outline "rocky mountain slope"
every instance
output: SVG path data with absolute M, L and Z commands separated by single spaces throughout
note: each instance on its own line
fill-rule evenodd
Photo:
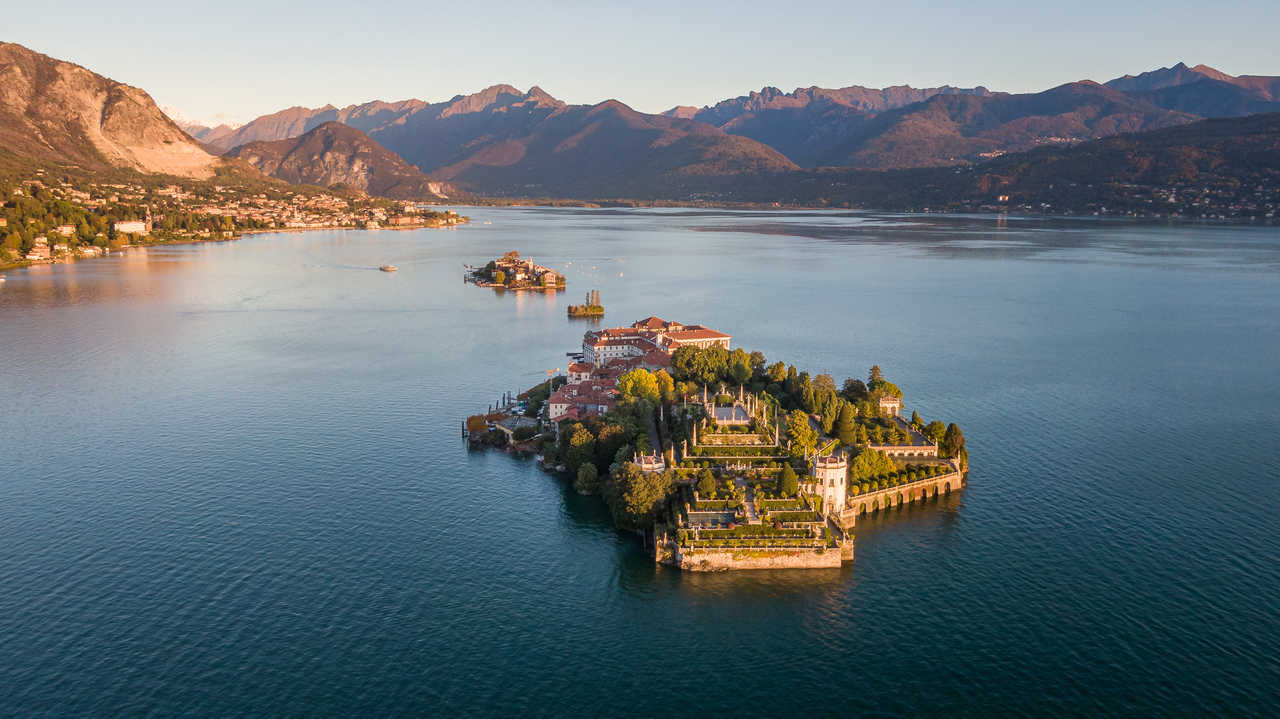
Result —
M 728 99 L 703 108 L 680 106 L 664 112 L 667 116 L 693 119 L 715 125 L 729 133 L 752 138 L 777 149 L 799 165 L 809 167 L 832 163 L 832 150 L 847 140 L 857 129 L 879 113 L 926 100 L 936 95 L 955 94 L 986 96 L 992 93 L 981 87 L 969 89 L 946 86 L 919 89 L 904 85 L 881 89 L 854 86 L 832 89 L 815 87 L 799 88 L 789 93 L 770 87 L 735 98 Z
M 98 168 L 115 167 L 198 178 L 211 177 L 221 161 L 200 147 L 156 106 L 151 97 L 142 90 L 105 78 L 77 65 L 52 58 L 12 43 L 0 43 L 0 147 L 29 159 Z
M 727 132 L 751 137 L 779 150 L 802 167 L 843 166 L 878 169 L 959 164 L 978 161 L 1003 153 L 1020 151 L 1043 144 L 1072 143 L 1118 132 L 1151 129 L 1196 119 L 1194 115 L 1155 106 L 1148 98 L 1134 97 L 1086 81 L 1032 94 L 993 93 L 982 87 L 969 89 L 949 87 L 916 89 L 905 86 L 875 90 L 856 86 L 837 89 L 805 88 L 786 93 L 769 88 L 692 112 L 684 107 L 667 112 L 710 122 Z
M 227 156 L 243 159 L 264 173 L 295 184 L 309 184 L 327 187 L 340 184 L 359 189 L 373 195 L 398 199 L 431 199 L 447 197 L 450 189 L 443 183 L 433 181 L 394 153 L 387 150 L 354 127 L 331 121 L 323 124 L 298 137 L 283 140 L 250 142 L 232 149 Z
M 1196 116 L 1164 109 L 1094 82 L 1071 83 L 1037 94 L 959 95 L 938 95 L 926 101 L 882 113 L 851 132 L 844 141 L 829 148 L 831 165 L 876 169 L 957 165 L 983 161 L 1007 152 L 1018 152 L 1046 145 L 1065 145 L 1126 132 L 1139 132 L 1194 121 Z

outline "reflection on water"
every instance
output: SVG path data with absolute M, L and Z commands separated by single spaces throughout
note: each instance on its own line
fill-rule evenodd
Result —
M 1280 682 L 1262 680 L 1280 638 L 1278 542 L 1273 512 L 1280 495 L 1280 387 L 1280 292 L 1274 227 L 1149 226 L 1123 222 L 820 212 L 475 208 L 473 225 L 454 231 L 330 231 L 254 236 L 232 243 L 159 247 L 70 264 L 10 271 L 0 291 L 0 434 L 5 457 L 0 470 L 0 694 L 11 714 L 334 714 L 617 714 L 962 714 L 1266 714 Z M 606 505 L 514 456 L 466 450 L 458 423 L 500 395 L 540 383 L 595 323 L 567 319 L 565 307 L 600 289 L 611 326 L 654 315 L 728 330 L 735 344 L 843 381 L 878 363 L 906 392 L 906 411 L 961 423 L 975 463 L 968 487 L 951 496 L 858 519 L 855 562 L 838 570 L 687 574 L 653 564 L 633 535 L 615 531 Z M 566 272 L 566 293 L 496 292 L 460 282 L 461 266 L 513 249 Z
M 859 213 L 835 213 L 821 217 L 821 222 L 799 221 L 783 216 L 773 223 L 752 218 L 734 218 L 696 227 L 701 232 L 745 233 L 797 237 L 864 244 L 889 244 L 911 247 L 925 253 L 949 259 L 1039 259 L 1060 262 L 1083 262 L 1167 265 L 1187 259 L 1200 268 L 1261 266 L 1270 270 L 1280 266 L 1280 227 L 1210 227 L 1182 225 L 1162 226 L 1115 220 L 1010 218 L 1006 216 L 901 216 L 891 221 Z

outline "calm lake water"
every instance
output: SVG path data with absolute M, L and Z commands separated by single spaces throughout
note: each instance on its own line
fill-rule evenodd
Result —
M 1280 232 L 1274 228 L 1140 226 L 1110 222 L 816 213 L 511 209 L 474 209 L 474 225 L 455 230 L 261 235 L 232 243 L 156 248 L 98 260 L 8 272 L 0 297 L 0 715 L 717 715 L 1276 715 L 1280 689 Z M 856 562 L 837 570 L 690 575 L 651 564 L 634 538 L 614 532 L 604 506 L 515 457 L 467 450 L 459 436 L 460 419 L 564 366 L 587 325 L 565 319 L 565 306 L 598 287 L 614 325 L 652 314 L 729 331 L 737 345 L 843 380 L 877 363 L 906 392 L 906 411 L 961 424 L 974 462 L 968 488 L 937 503 L 895 511 L 858 525 Z M 462 263 L 481 263 L 511 248 L 566 271 L 569 290 L 557 296 L 497 293 L 461 282 Z

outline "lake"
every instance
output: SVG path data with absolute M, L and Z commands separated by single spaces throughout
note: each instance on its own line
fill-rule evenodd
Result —
M 316 232 L 252 236 L 235 242 L 157 247 L 94 260 L 8 272 L 0 293 L 0 714 L 31 715 L 778 715 L 1274 715 L 1280 696 L 1280 232 L 1275 227 L 1155 226 L 1111 221 L 812 212 L 476 208 L 471 225 L 453 230 Z M 972 460 L 968 487 L 937 502 L 881 513 L 857 525 L 856 561 L 836 570 L 692 574 L 654 565 L 635 538 L 614 531 L 604 504 L 514 456 L 466 449 L 460 420 L 562 368 L 589 325 L 564 315 L 590 289 L 600 289 L 610 327 L 653 315 L 724 330 L 738 346 L 843 380 L 878 364 L 905 392 L 905 412 L 961 424 Z M 511 249 L 565 271 L 569 289 L 557 295 L 497 292 L 462 283 L 463 263 L 480 264 Z

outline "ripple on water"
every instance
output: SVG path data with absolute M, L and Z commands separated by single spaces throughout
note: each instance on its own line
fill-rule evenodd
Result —
M 614 714 L 956 714 L 1263 715 L 1280 703 L 1275 647 L 1280 641 L 1280 542 L 1272 510 L 1280 499 L 1280 387 L 1272 370 L 1280 339 L 1275 240 L 1266 228 L 1156 228 L 1114 223 L 822 213 L 478 209 L 471 214 L 494 222 L 454 232 L 318 233 L 252 239 L 12 272 L 0 297 L 0 389 L 18 411 L 0 416 L 6 459 L 0 474 L 0 695 L 12 714 Z M 695 575 L 653 566 L 632 536 L 615 532 L 605 507 L 513 456 L 467 451 L 457 435 L 462 417 L 541 379 L 581 337 L 561 306 L 579 295 L 496 294 L 460 283 L 460 267 L 513 248 L 565 270 L 571 287 L 601 289 L 612 323 L 654 314 L 730 329 L 737 344 L 843 379 L 877 362 L 907 391 L 908 409 L 962 423 L 975 465 L 964 492 L 859 521 L 856 564 L 836 570 Z M 359 270 L 391 258 L 402 268 L 395 278 Z

